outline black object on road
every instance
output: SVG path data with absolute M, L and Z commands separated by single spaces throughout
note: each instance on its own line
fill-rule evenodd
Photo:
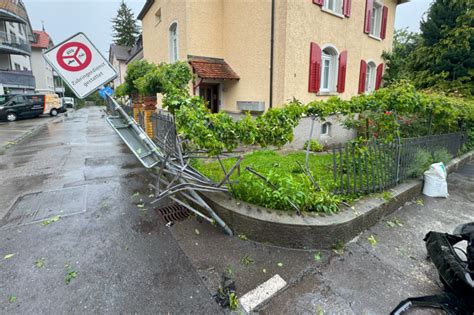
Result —
M 444 286 L 445 292 L 439 295 L 414 298 L 409 298 L 401 302 L 390 314 L 396 315 L 401 314 L 413 306 L 416 307 L 427 307 L 443 309 L 448 314 L 457 314 L 461 315 L 468 314 L 474 314 L 474 223 L 469 223 L 457 227 L 454 232 L 455 234 L 440 233 L 431 231 L 424 237 L 428 254 L 438 271 L 440 279 Z M 460 248 L 454 245 L 467 240 L 467 248 L 465 252 Z M 462 252 L 466 257 L 460 257 L 456 251 Z

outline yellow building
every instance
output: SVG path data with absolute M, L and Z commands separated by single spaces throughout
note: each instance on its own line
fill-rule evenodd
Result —
M 163 62 L 188 61 L 196 76 L 191 92 L 208 99 L 211 110 L 237 113 L 242 110 L 263 111 L 273 107 L 277 107 L 294 98 L 307 102 L 336 95 L 346 99 L 358 94 L 373 90 L 380 86 L 383 72 L 382 52 L 391 50 L 395 15 L 397 5 L 410 0 L 148 0 L 138 17 L 142 21 L 144 58 L 153 63 Z

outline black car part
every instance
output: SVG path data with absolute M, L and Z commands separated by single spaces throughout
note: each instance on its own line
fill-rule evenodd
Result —
M 474 223 L 469 223 L 457 227 L 453 234 L 434 232 L 429 232 L 424 239 L 427 249 L 428 255 L 438 271 L 440 279 L 444 286 L 445 292 L 441 295 L 413 298 L 409 298 L 401 302 L 391 313 L 395 315 L 401 314 L 412 307 L 427 307 L 443 309 L 448 314 L 457 314 L 461 315 L 468 314 L 474 314 Z M 467 241 L 467 247 L 465 251 L 455 245 L 463 241 Z M 459 256 L 459 252 L 463 254 L 464 257 Z

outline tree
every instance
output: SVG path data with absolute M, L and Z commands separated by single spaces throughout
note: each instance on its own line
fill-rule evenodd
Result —
M 117 16 L 110 21 L 113 23 L 113 35 L 115 45 L 128 46 L 134 46 L 138 35 L 140 31 L 139 27 L 132 11 L 126 4 L 124 0 L 122 1 L 117 12 Z
M 392 52 L 384 52 L 383 56 L 387 64 L 387 69 L 384 82 L 389 85 L 402 79 L 410 79 L 417 88 L 438 90 L 444 93 L 465 96 L 474 95 L 474 55 L 472 51 L 474 47 L 474 5 L 472 0 L 434 0 L 427 14 L 426 19 L 422 21 L 420 26 L 421 34 L 410 33 L 405 30 L 397 31 L 395 34 Z
M 422 42 L 420 46 L 415 50 L 410 59 L 409 66 L 415 85 L 419 88 L 434 88 L 450 93 L 465 95 L 474 95 L 473 71 L 474 65 L 474 56 L 472 52 L 474 48 L 474 16 L 472 0 L 435 0 L 429 10 L 426 20 L 422 21 L 420 26 Z
M 393 47 L 391 52 L 385 52 L 382 54 L 387 66 L 384 76 L 384 85 L 387 86 L 399 81 L 410 77 L 408 66 L 409 59 L 411 55 L 420 44 L 420 35 L 414 32 L 410 32 L 406 29 L 402 29 L 400 30 L 396 30 L 394 34 Z

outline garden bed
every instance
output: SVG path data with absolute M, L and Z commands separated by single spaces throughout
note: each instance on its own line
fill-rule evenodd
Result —
M 310 179 L 303 171 L 305 163 L 305 152 L 301 151 L 286 153 L 280 153 L 268 150 L 246 154 L 242 162 L 240 176 L 236 171 L 230 178 L 233 183 L 231 189 L 232 195 L 237 199 L 260 206 L 277 210 L 295 212 L 290 203 L 294 203 L 304 212 L 313 212 L 330 214 L 338 212 L 338 205 L 344 200 L 348 200 L 350 196 L 336 196 L 331 193 L 335 189 L 333 178 L 333 155 L 328 153 L 310 153 L 309 158 L 309 165 L 312 175 L 322 191 L 317 191 Z M 194 166 L 198 170 L 218 183 L 225 175 L 220 164 L 216 159 L 195 161 Z M 221 161 L 227 171 L 235 164 L 237 158 L 228 158 Z M 266 177 L 277 189 L 272 188 L 268 183 L 245 169 L 250 168 Z
M 393 188 L 390 192 L 390 199 L 380 195 L 372 195 L 357 201 L 350 207 L 343 206 L 338 215 L 323 215 L 316 213 L 305 213 L 302 217 L 293 212 L 270 209 L 254 205 L 235 199 L 224 193 L 203 194 L 207 202 L 232 229 L 236 235 L 255 241 L 279 246 L 302 249 L 330 249 L 349 241 L 358 235 L 401 207 L 408 201 L 416 197 L 421 193 L 423 181 L 418 179 L 408 181 Z M 446 165 L 449 173 L 456 170 L 462 164 L 474 159 L 474 151 L 473 151 L 453 160 Z

